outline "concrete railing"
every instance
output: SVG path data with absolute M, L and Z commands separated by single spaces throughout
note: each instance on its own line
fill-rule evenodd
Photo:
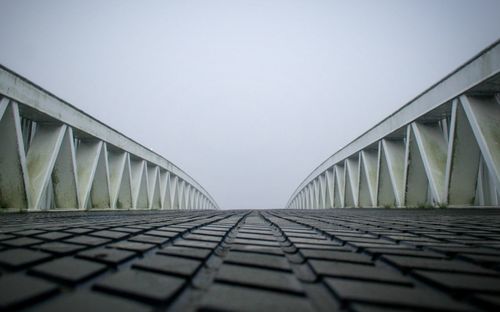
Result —
M 191 177 L 166 159 L 111 128 L 4 67 L 0 67 L 0 211 L 26 211 L 54 210 L 62 208 L 79 209 L 218 209 L 215 200 Z
M 427 207 L 450 206 L 499 206 L 500 196 L 500 41 L 489 47 L 465 64 L 330 157 L 313 171 L 299 186 L 291 196 L 286 207 L 291 208 L 372 207 Z

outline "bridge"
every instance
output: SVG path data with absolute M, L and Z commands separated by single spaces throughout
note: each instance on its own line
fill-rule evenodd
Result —
M 54 95 L 4 67 L 0 67 L 0 142 L 2 149 L 0 156 L 0 206 L 2 210 L 27 211 L 53 210 L 62 208 L 79 210 L 104 208 L 117 209 L 217 209 L 218 205 L 206 190 L 185 172 L 166 159 L 104 124 Z
M 309 174 L 292 195 L 285 207 L 302 209 L 319 208 L 370 207 L 395 207 L 498 206 L 500 195 L 500 73 L 500 46 L 497 42 L 444 78 L 330 157 Z
M 188 174 L 166 159 L 5 67 L 0 67 L 0 309 L 32 311 L 87 311 L 91 310 L 172 311 L 407 311 L 497 311 L 500 307 L 500 208 L 500 187 L 500 42 L 496 42 L 333 155 L 311 172 L 292 194 L 284 209 L 264 210 L 221 210 L 212 196 Z

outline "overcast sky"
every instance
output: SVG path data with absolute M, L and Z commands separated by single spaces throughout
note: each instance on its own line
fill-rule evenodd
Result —
M 154 150 L 186 171 L 207 189 L 222 208 L 282 208 L 299 183 L 322 161 L 500 37 L 500 0 L 335 1 L 305 0 L 216 0 L 140 1 L 0 0 L 0 63 L 8 67 L 137 141 Z

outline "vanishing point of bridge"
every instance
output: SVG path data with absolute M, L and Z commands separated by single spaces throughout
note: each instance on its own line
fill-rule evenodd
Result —
M 9 70 L 0 66 L 0 310 L 49 311 L 366 311 L 498 311 L 500 307 L 500 134 L 500 42 L 497 42 L 330 157 L 313 171 L 291 195 L 286 208 L 281 210 L 221 210 L 209 193 L 190 176 L 167 160 Z M 408 209 L 462 207 L 468 209 Z M 369 209 L 323 209 L 348 207 Z

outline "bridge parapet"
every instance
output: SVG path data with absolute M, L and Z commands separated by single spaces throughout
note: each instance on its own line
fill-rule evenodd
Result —
M 499 206 L 500 194 L 500 41 L 498 41 L 418 96 L 407 104 L 330 157 L 313 171 L 299 186 L 290 197 L 286 207 L 298 209 L 344 207 L 431 207 L 454 206 Z
M 63 208 L 76 209 L 218 209 L 217 203 L 203 187 L 178 167 L 159 155 L 32 83 L 0 65 L 0 211 L 28 211 L 55 210 Z

